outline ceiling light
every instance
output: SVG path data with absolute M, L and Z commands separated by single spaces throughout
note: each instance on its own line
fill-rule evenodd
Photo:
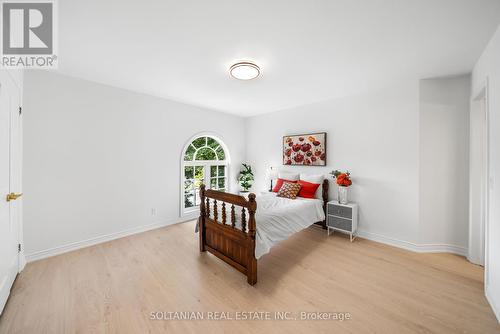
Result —
M 230 67 L 230 72 L 231 76 L 237 79 L 242 80 L 250 80 L 255 78 L 259 76 L 260 74 L 260 69 L 256 64 L 249 62 L 240 62 L 235 64 Z

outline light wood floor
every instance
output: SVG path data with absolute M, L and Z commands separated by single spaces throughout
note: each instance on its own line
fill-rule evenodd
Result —
M 214 332 L 251 333 L 460 333 L 500 333 L 500 328 L 483 294 L 483 268 L 468 263 L 463 257 L 446 254 L 418 254 L 360 239 L 351 244 L 347 238 L 336 235 L 328 238 L 323 230 L 313 227 L 300 232 L 275 248 L 258 262 L 259 280 L 255 288 L 247 285 L 245 277 L 212 255 L 198 252 L 197 235 L 193 234 L 194 222 L 159 229 L 28 264 L 15 283 L 10 299 L 0 321 L 0 333 L 210 333 Z M 322 320 L 259 321 L 171 320 L 150 320 L 150 312 L 178 311 L 231 312 L 228 316 L 236 316 L 235 311 L 276 311 L 291 312 L 295 315 L 302 311 L 349 312 L 353 319 L 344 321 Z

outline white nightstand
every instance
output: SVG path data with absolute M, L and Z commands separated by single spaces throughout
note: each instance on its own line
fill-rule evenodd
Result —
M 357 228 L 358 222 L 358 205 L 354 203 L 341 204 L 337 201 L 331 201 L 327 203 L 327 219 L 326 217 L 327 231 L 328 235 L 330 234 L 330 230 L 336 231 L 335 230 L 350 234 L 350 241 L 353 242 Z

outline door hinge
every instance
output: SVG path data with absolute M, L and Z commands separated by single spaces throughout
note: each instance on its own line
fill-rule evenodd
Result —
M 19 115 L 23 114 L 22 113 L 22 107 L 19 107 Z
M 18 244 L 18 251 L 20 254 L 21 250 L 21 244 Z

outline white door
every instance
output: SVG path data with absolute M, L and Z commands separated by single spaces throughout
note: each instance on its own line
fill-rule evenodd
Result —
M 11 287 L 19 269 L 19 258 L 18 249 L 19 239 L 20 199 L 13 200 L 8 200 L 7 195 L 12 193 L 15 194 L 20 194 L 21 188 L 21 168 L 20 125 L 20 114 L 19 110 L 20 102 L 19 88 L 15 85 L 11 77 L 4 71 L 0 71 L 0 314 L 2 312 L 10 292 Z
M 484 95 L 472 101 L 470 115 L 470 137 L 469 158 L 470 162 L 469 171 L 469 207 L 469 241 L 468 260 L 473 263 L 484 266 L 485 260 L 485 235 L 486 213 L 487 189 L 487 133 L 486 110 L 486 101 Z

